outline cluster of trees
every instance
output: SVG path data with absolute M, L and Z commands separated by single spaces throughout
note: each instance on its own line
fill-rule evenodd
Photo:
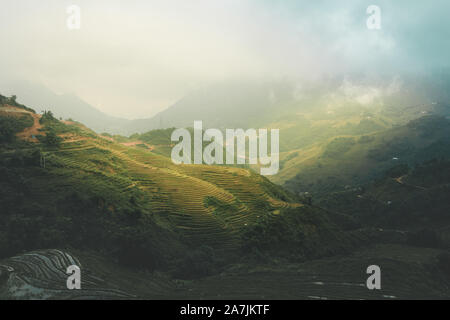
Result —
M 0 258 L 10 257 L 20 252 L 44 248 L 73 247 L 80 249 L 98 250 L 108 255 L 113 259 L 123 264 L 135 267 L 156 268 L 165 264 L 165 246 L 160 244 L 168 238 L 149 218 L 140 214 L 130 216 L 128 210 L 120 209 L 112 215 L 106 208 L 101 209 L 98 204 L 99 198 L 74 192 L 58 199 L 58 195 L 50 193 L 46 196 L 35 197 L 32 185 L 34 180 L 28 178 L 18 179 L 24 176 L 19 168 L 10 168 L 0 167 L 0 171 L 7 177 L 0 185 L 3 191 L 0 191 L 0 205 L 2 209 L 0 213 Z
M 62 138 L 57 135 L 55 130 L 53 129 L 49 129 L 47 130 L 46 131 L 46 135 L 44 136 L 38 136 L 39 140 L 46 145 L 50 147 L 58 147 L 60 144 L 62 140 Z
M 4 143 L 8 143 L 13 141 L 14 140 L 16 131 L 14 127 L 7 117 L 0 117 L 0 142 Z
M 36 112 L 32 109 L 25 106 L 21 104 L 16 101 L 17 99 L 16 95 L 12 95 L 11 97 L 6 97 L 2 95 L 0 95 L 0 105 L 8 105 L 21 108 L 34 113 Z
M 16 133 L 23 131 L 24 129 L 33 125 L 33 120 L 31 116 L 27 115 L 24 115 L 19 117 L 5 116 L 0 116 L 0 143 L 10 143 L 16 141 Z
M 43 111 L 43 113 L 40 119 L 40 123 L 42 124 L 51 123 L 57 121 L 57 119 L 56 119 L 51 111 Z
M 180 242 L 177 235 L 157 225 L 148 211 L 142 209 L 141 194 L 122 194 L 120 190 L 113 185 L 104 186 L 108 181 L 97 181 L 95 189 L 90 189 L 91 184 L 86 183 L 85 187 L 78 188 L 79 186 L 52 174 L 51 170 L 42 170 L 38 168 L 39 160 L 34 158 L 34 167 L 26 166 L 24 162 L 16 159 L 26 159 L 39 155 L 39 151 L 35 150 L 28 155 L 23 154 L 0 159 L 0 243 L 0 259 L 12 256 L 21 252 L 45 248 L 76 248 L 80 250 L 92 250 L 100 252 L 123 265 L 151 270 L 156 268 L 170 270 L 174 273 L 187 278 L 208 273 L 213 270 L 204 251 L 199 252 L 186 250 L 185 245 Z M 15 166 L 9 165 L 12 160 Z
M 44 125 L 45 125 L 45 136 L 38 136 L 38 138 L 41 142 L 50 147 L 58 147 L 60 144 L 62 140 L 57 134 L 57 130 L 60 124 L 60 122 L 56 119 L 51 111 L 44 111 L 41 118 L 40 119 L 40 123 Z

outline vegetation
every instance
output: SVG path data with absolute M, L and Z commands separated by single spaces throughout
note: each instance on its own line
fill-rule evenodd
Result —
M 33 121 L 32 117 L 26 114 L 19 116 L 12 116 L 4 115 L 0 114 L 0 143 L 13 143 L 16 139 L 16 134 L 24 130 L 24 129 L 33 125 Z
M 246 239 L 242 234 L 264 217 L 282 210 L 278 215 L 282 220 L 285 208 L 298 206 L 294 197 L 266 179 L 246 169 L 222 166 L 190 165 L 176 166 L 166 157 L 138 148 L 131 148 L 107 140 L 76 124 L 68 125 L 54 118 L 51 112 L 44 112 L 40 119 L 43 135 L 39 137 L 39 143 L 32 143 L 28 149 L 18 148 L 2 155 L 0 165 L 1 175 L 7 178 L 0 180 L 0 204 L 3 209 L 0 219 L 0 257 L 7 257 L 23 251 L 50 247 L 72 247 L 87 250 L 95 250 L 122 264 L 136 268 L 163 269 L 176 276 L 188 278 L 202 276 L 221 269 L 242 254 Z M 319 219 L 315 222 L 324 230 L 331 226 Z M 297 247 L 299 242 L 284 245 Z
M 339 137 L 326 144 L 323 149 L 313 149 L 310 154 L 306 151 L 308 157 L 295 163 L 295 172 L 301 172 L 294 177 L 285 181 L 285 186 L 293 192 L 309 192 L 317 199 L 325 197 L 331 192 L 344 191 L 349 188 L 357 188 L 383 176 L 390 169 L 392 174 L 395 167 L 400 172 L 405 171 L 407 167 L 412 167 L 432 159 L 447 159 L 450 155 L 450 121 L 439 117 L 423 117 L 410 124 L 394 128 L 370 135 L 370 139 L 364 138 L 365 143 L 356 143 L 353 137 Z M 428 129 L 434 133 L 428 134 L 424 139 L 423 132 Z M 436 131 L 434 127 L 441 128 Z
M 433 160 L 418 165 L 411 170 L 405 165 L 399 165 L 387 171 L 384 177 L 360 188 L 351 189 L 344 192 L 337 192 L 320 201 L 320 206 L 353 216 L 363 224 L 386 228 L 397 228 L 405 231 L 411 229 L 410 244 L 421 245 L 438 246 L 441 236 L 443 242 L 450 246 L 450 240 L 445 235 L 445 226 L 450 224 L 450 204 L 448 197 L 450 178 L 450 162 L 446 160 Z
M 401 298 L 433 297 L 448 298 L 448 251 L 450 247 L 449 158 L 449 120 L 438 117 L 425 117 L 400 126 L 390 127 L 374 114 L 349 112 L 337 116 L 335 121 L 325 113 L 302 115 L 297 119 L 306 129 L 294 126 L 282 129 L 292 137 L 284 139 L 281 176 L 289 190 L 282 188 L 247 168 L 230 166 L 174 165 L 167 156 L 171 129 L 153 131 L 128 137 L 98 135 L 79 123 L 59 121 L 51 112 L 44 112 L 38 121 L 41 126 L 37 140 L 21 140 L 39 116 L 22 107 L 25 112 L 0 113 L 1 140 L 0 145 L 0 269 L 10 257 L 32 250 L 58 248 L 74 251 L 97 272 L 118 275 L 117 285 L 142 297 L 222 298 L 226 297 L 259 298 L 277 297 L 306 298 L 310 296 L 376 298 L 395 295 Z M 390 276 L 389 289 L 382 292 L 370 292 L 360 285 L 366 279 L 360 275 L 373 260 L 379 262 Z M 303 144 L 294 137 L 297 129 L 300 138 L 306 138 Z M 16 99 L 1 97 L 10 106 Z M 128 142 L 138 142 L 142 147 L 126 146 Z M 292 121 L 290 116 L 279 121 Z
M 326 147 L 325 151 L 323 152 L 323 156 L 326 157 L 334 157 L 343 156 L 346 152 L 350 150 L 355 143 L 354 139 L 349 137 L 340 137 L 332 140 Z
M 30 112 L 34 113 L 36 112 L 32 109 L 21 104 L 16 101 L 17 99 L 18 98 L 14 95 L 10 97 L 9 98 L 2 95 L 0 95 L 0 105 L 7 105 L 20 108 Z

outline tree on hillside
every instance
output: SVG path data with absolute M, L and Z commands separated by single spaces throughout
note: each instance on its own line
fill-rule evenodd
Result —
M 4 117 L 0 118 L 0 142 L 9 142 L 13 141 L 15 137 L 14 132 L 15 134 L 14 129 L 10 122 L 9 122 L 7 118 L 2 118 Z
M 46 132 L 46 136 L 44 138 L 43 142 L 47 145 L 53 147 L 58 147 L 62 139 L 56 134 L 54 130 L 49 130 Z
M 43 114 L 40 120 L 40 123 L 50 122 L 51 121 L 55 121 L 56 119 L 51 111 L 44 110 L 43 113 Z

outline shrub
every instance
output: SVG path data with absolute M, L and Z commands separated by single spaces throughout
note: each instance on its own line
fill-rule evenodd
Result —
M 33 125 L 33 121 L 32 117 L 28 115 L 23 115 L 25 116 L 18 117 L 4 116 L 0 116 L 0 142 L 9 143 L 15 141 L 15 134 L 24 130 L 24 129 Z
M 43 142 L 44 143 L 48 146 L 53 147 L 58 147 L 60 144 L 62 140 L 63 139 L 58 136 L 57 135 L 54 130 L 49 130 L 45 133 L 47 134 L 42 138 Z
M 40 119 L 40 123 L 43 124 L 47 123 L 48 122 L 53 122 L 58 120 L 54 117 L 52 112 L 50 111 L 44 111 L 44 112 L 41 118 Z

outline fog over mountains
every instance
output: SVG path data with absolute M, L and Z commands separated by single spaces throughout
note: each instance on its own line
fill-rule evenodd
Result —
M 449 0 L 420 1 L 394 0 L 363 1 L 251 0 L 133 0 L 62 1 L 58 0 L 2 1 L 0 13 L 0 285 L 0 299 L 110 299 L 191 300 L 344 299 L 450 299 L 450 81 Z M 370 279 L 378 283 L 375 291 Z
M 134 133 L 141 133 L 156 129 L 175 127 L 191 127 L 194 120 L 202 120 L 205 127 L 224 128 L 245 128 L 265 126 L 301 110 L 310 109 L 330 109 L 351 106 L 397 108 L 404 108 L 422 104 L 441 104 L 440 114 L 448 116 L 448 109 L 441 106 L 450 100 L 450 71 L 443 69 L 439 73 L 410 76 L 392 76 L 367 78 L 356 75 L 333 77 L 316 82 L 302 82 L 290 80 L 264 81 L 222 81 L 193 91 L 151 118 L 128 119 L 111 116 L 99 110 L 91 104 L 70 93 L 58 94 L 43 85 L 22 81 L 0 83 L 1 93 L 8 95 L 17 95 L 18 101 L 32 107 L 38 112 L 49 109 L 59 118 L 77 120 L 99 133 L 104 132 L 128 136 Z

